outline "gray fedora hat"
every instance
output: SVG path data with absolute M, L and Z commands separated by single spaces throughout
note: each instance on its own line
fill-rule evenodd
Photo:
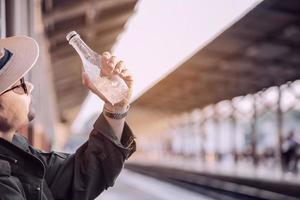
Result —
M 4 92 L 4 91 L 8 89 L 23 77 L 35 64 L 37 60 L 39 53 L 39 48 L 37 42 L 33 38 L 25 36 L 15 36 L 11 37 L 0 39 L 0 94 Z

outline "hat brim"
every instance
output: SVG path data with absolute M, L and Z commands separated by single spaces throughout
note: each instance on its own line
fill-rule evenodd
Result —
M 37 42 L 32 38 L 25 36 L 15 36 L 1 39 L 0 40 L 0 48 L 4 48 L 8 50 L 13 54 L 9 60 L 1 70 L 0 73 L 0 94 L 2 93 L 13 85 L 25 75 L 35 64 L 37 60 L 39 53 L 39 48 Z

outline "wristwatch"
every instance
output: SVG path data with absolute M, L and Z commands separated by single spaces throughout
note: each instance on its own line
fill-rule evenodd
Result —
M 115 119 L 121 119 L 127 116 L 130 106 L 129 104 L 126 109 L 126 111 L 120 113 L 118 112 L 113 112 L 109 111 L 104 108 L 104 112 L 103 110 L 104 115 L 110 118 Z

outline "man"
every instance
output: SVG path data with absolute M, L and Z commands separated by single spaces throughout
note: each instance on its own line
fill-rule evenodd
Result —
M 34 65 L 38 56 L 38 46 L 34 39 L 24 36 L 16 36 L 3 39 L 0 39 L 0 159 L 0 199 L 3 200 L 57 200 L 68 199 L 81 200 L 94 199 L 105 189 L 113 185 L 116 178 L 122 169 L 124 161 L 134 152 L 136 147 L 133 134 L 125 122 L 125 117 L 128 110 L 128 103 L 131 96 L 132 86 L 133 81 L 122 61 L 117 63 L 116 57 L 112 56 L 106 51 L 102 56 L 102 75 L 118 74 L 128 85 L 130 92 L 121 102 L 113 106 L 107 102 L 104 104 L 104 111 L 97 120 L 87 142 L 77 149 L 76 153 L 71 155 L 63 153 L 54 152 L 46 153 L 36 149 L 29 145 L 26 139 L 15 132 L 20 128 L 34 118 L 34 113 L 31 107 L 31 93 L 33 86 L 31 83 L 24 81 L 24 76 Z M 89 80 L 87 76 L 83 75 L 82 80 L 84 85 L 93 92 L 95 93 L 94 86 Z M 102 98 L 101 94 L 97 95 Z

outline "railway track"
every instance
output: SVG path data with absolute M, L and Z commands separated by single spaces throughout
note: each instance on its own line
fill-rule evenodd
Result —
M 209 175 L 201 173 L 192 172 L 171 168 L 156 166 L 146 166 L 131 164 L 127 164 L 126 168 L 133 171 L 162 180 L 187 189 L 192 191 L 197 192 L 214 199 L 221 200 L 294 200 L 300 200 L 300 188 L 298 185 L 294 185 L 287 183 L 277 183 L 260 180 L 256 180 L 233 177 L 214 175 Z

